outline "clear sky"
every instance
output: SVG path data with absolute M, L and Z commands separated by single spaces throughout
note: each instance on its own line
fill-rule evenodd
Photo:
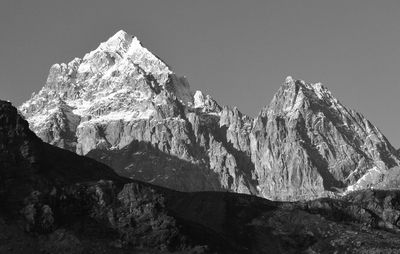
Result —
M 51 0 L 0 0 L 0 98 L 10 100 L 17 106 L 29 98 L 32 92 L 37 91 L 43 86 L 50 66 L 55 63 L 68 62 L 75 57 L 81 57 L 121 29 L 138 37 L 146 47 L 166 61 L 178 74 L 187 76 L 193 90 L 200 90 L 213 96 L 221 104 L 235 105 L 245 113 L 255 116 L 264 105 L 268 104 L 287 75 L 310 82 L 322 82 L 344 104 L 362 113 L 382 130 L 395 147 L 400 147 L 400 88 L 399 84 L 400 64 L 400 0 L 278 0 L 274 1 L 262 0 L 139 0 L 94 0 L 67 1 Z

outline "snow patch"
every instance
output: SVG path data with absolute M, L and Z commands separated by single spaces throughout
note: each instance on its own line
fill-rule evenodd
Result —
M 157 113 L 154 109 L 147 109 L 143 111 L 116 111 L 108 113 L 108 114 L 93 118 L 88 121 L 83 122 L 82 121 L 78 127 L 81 127 L 87 124 L 100 123 L 104 122 L 119 121 L 123 121 L 127 122 L 135 120 L 148 119 L 149 119 Z
M 197 108 L 201 108 L 205 106 L 205 99 L 203 93 L 201 91 L 197 90 L 194 95 L 194 107 Z
M 88 110 L 92 105 L 92 103 L 91 102 L 80 99 L 79 100 L 73 101 L 68 101 L 67 104 L 68 104 L 74 108 L 75 108 L 72 112 L 73 114 L 81 116 L 86 115 L 86 113 Z
M 313 85 L 314 90 L 316 95 L 317 95 L 319 99 L 322 99 L 324 94 L 323 88 L 321 83 L 317 83 Z
M 372 167 L 374 168 L 369 169 L 356 183 L 347 187 L 344 193 L 345 194 L 354 191 L 367 188 L 371 185 L 377 184 L 377 181 L 384 172 L 380 168 L 376 167 Z
M 299 91 L 298 96 L 297 94 L 296 99 L 292 106 L 289 103 L 287 108 L 285 108 L 286 113 L 289 118 L 294 118 L 298 117 L 299 113 L 299 109 L 300 109 L 304 101 L 304 97 L 303 93 Z

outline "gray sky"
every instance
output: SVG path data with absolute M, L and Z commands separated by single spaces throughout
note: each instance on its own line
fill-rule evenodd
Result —
M 52 64 L 71 61 L 74 57 L 81 57 L 107 39 L 120 29 L 137 36 L 148 49 L 163 58 L 178 74 L 187 76 L 193 90 L 200 90 L 213 96 L 220 104 L 237 105 L 242 111 L 254 117 L 270 100 L 287 75 L 310 82 L 323 82 L 342 103 L 362 113 L 383 131 L 395 147 L 400 146 L 399 88 L 400 56 L 400 1 L 396 0 L 308 0 L 244 1 L 224 0 L 142 0 L 138 1 L 98 0 L 94 1 L 24 0 L 0 0 L 0 98 L 12 101 L 15 105 L 19 105 L 42 87 Z

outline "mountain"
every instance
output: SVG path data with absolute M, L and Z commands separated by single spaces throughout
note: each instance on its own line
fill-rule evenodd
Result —
M 88 253 L 227 253 L 377 253 L 397 253 L 400 249 L 399 241 L 400 191 L 367 191 L 355 192 L 340 199 L 323 199 L 305 202 L 289 203 L 274 202 L 250 195 L 222 192 L 202 192 L 184 193 L 120 177 L 110 168 L 89 158 L 49 145 L 42 141 L 28 128 L 28 124 L 8 102 L 0 101 L 0 254 L 47 253 L 79 254 Z
M 239 169 L 235 156 L 225 142 L 223 130 L 218 125 L 222 108 L 210 97 L 199 92 L 192 94 L 186 79 L 173 73 L 167 65 L 141 45 L 140 41 L 122 31 L 120 31 L 82 59 L 77 58 L 67 64 L 56 64 L 52 66 L 46 84 L 40 92 L 36 94 L 18 109 L 25 116 L 34 132 L 46 142 L 107 163 L 123 176 L 145 181 L 179 190 L 232 190 L 236 192 L 257 194 L 249 182 L 250 176 L 245 176 L 246 169 Z
M 291 199 L 298 197 L 316 195 L 327 191 L 336 191 L 343 189 L 350 191 L 377 184 L 388 171 L 399 164 L 399 159 L 395 150 L 381 132 L 362 115 L 344 106 L 320 83 L 310 84 L 288 77 L 276 94 L 270 104 L 262 110 L 255 120 L 251 134 L 252 156 L 256 171 L 261 177 L 260 188 L 265 197 L 276 199 Z
M 397 152 L 378 129 L 359 113 L 345 107 L 320 83 L 311 84 L 288 77 L 269 104 L 254 119 L 242 113 L 235 107 L 221 106 L 211 97 L 199 91 L 192 92 L 186 78 L 177 76 L 166 63 L 141 45 L 137 39 L 120 30 L 95 50 L 66 64 L 56 64 L 52 66 L 45 86 L 19 108 L 35 133 L 45 142 L 97 160 L 113 168 L 119 175 L 182 191 L 229 191 L 256 195 L 275 200 L 300 200 L 328 196 L 379 185 L 387 174 L 397 175 L 399 159 Z

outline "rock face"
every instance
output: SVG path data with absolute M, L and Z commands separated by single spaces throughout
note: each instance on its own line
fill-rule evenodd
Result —
M 312 201 L 283 203 L 271 201 L 250 195 L 222 192 L 200 192 L 184 193 L 120 177 L 110 168 L 91 159 L 44 143 L 28 129 L 28 124 L 8 102 L 0 102 L 0 253 L 33 253 L 62 253 L 66 254 L 95 253 L 216 253 L 224 254 L 255 253 L 398 253 L 400 249 L 399 239 L 400 195 L 399 191 L 358 191 L 339 199 L 321 199 Z M 233 110 L 229 115 L 235 115 L 245 123 L 247 118 Z M 240 123 L 233 120 L 229 122 L 236 126 Z M 137 143 L 138 149 L 144 149 Z
M 191 92 L 187 79 L 177 76 L 164 62 L 142 46 L 138 39 L 120 31 L 82 59 L 77 58 L 67 64 L 56 64 L 51 67 L 49 76 L 43 89 L 20 107 L 20 112 L 25 116 L 34 132 L 46 142 L 95 159 L 112 167 L 120 175 L 183 191 L 217 190 L 251 194 L 278 200 L 298 200 L 330 195 L 335 192 L 349 191 L 376 185 L 399 161 L 397 153 L 379 130 L 361 115 L 345 107 L 334 98 L 329 91 L 320 84 L 309 84 L 289 77 L 279 90 L 270 105 L 264 108 L 255 119 L 243 114 L 235 107 L 220 107 L 215 100 L 199 91 Z
M 391 168 L 398 165 L 399 161 L 395 150 L 379 130 L 370 123 L 365 117 L 344 106 L 321 84 L 308 84 L 303 81 L 295 80 L 289 77 L 274 97 L 270 105 L 264 108 L 256 119 L 250 136 L 251 140 L 251 152 L 253 160 L 263 196 L 273 199 L 291 200 L 303 197 L 317 197 L 324 194 L 328 191 L 335 191 L 346 188 L 350 190 L 356 190 L 360 183 L 373 174 L 372 180 L 377 181 Z M 377 182 L 368 181 L 369 185 Z M 363 188 L 367 187 L 368 184 L 364 184 Z

